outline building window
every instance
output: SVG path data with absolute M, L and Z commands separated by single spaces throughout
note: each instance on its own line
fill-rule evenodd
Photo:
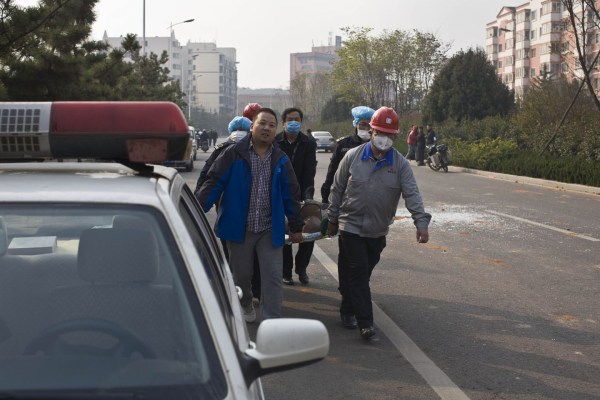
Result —
M 531 30 L 530 31 L 530 40 L 534 40 L 536 37 L 536 31 L 537 30 L 533 29 Z
M 530 75 L 533 79 L 534 76 L 535 78 L 536 70 L 535 68 L 531 68 L 530 71 Z
M 530 57 L 534 58 L 535 56 L 536 58 L 536 52 L 537 54 L 536 48 L 531 48 L 530 51 Z
M 530 18 L 532 21 L 537 19 L 537 10 L 532 10 L 530 13 Z

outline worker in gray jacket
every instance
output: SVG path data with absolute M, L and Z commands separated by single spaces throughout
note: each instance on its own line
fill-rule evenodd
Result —
M 425 243 L 429 240 L 428 226 L 432 216 L 425 212 L 423 202 L 409 162 L 392 146 L 398 132 L 399 120 L 395 111 L 387 107 L 382 107 L 374 113 L 370 121 L 371 131 L 371 141 L 349 150 L 341 161 L 334 178 L 329 198 L 328 217 L 328 235 L 334 235 L 339 232 L 339 247 L 338 266 L 339 288 L 342 298 L 340 312 L 343 325 L 348 328 L 360 328 L 360 336 L 367 340 L 375 334 L 369 281 L 372 272 L 386 244 L 386 236 L 394 219 L 400 198 L 404 198 L 406 208 L 410 212 L 416 227 L 416 238 L 419 243 Z

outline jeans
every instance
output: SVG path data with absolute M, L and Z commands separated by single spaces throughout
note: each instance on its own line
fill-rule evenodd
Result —
M 380 259 L 380 255 L 386 245 L 386 237 L 369 238 L 346 232 L 340 231 L 338 242 L 339 246 L 338 267 L 339 289 L 342 299 L 339 313 L 347 315 L 355 315 L 360 329 L 373 326 L 373 313 L 369 281 L 372 271 Z

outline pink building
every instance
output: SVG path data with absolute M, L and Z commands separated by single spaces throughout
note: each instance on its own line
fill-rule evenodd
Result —
M 556 79 L 563 75 L 570 79 L 582 76 L 579 66 L 572 28 L 568 20 L 568 13 L 563 7 L 561 1 L 543 0 L 533 0 L 513 7 L 504 6 L 493 20 L 486 25 L 486 51 L 488 58 L 494 65 L 500 78 L 509 88 L 514 90 L 517 97 L 521 97 L 531 85 L 534 78 Z M 589 22 L 595 26 L 587 34 L 585 46 L 592 58 L 600 48 L 600 31 L 596 20 L 592 17 Z M 595 89 L 600 90 L 600 69 L 594 76 Z

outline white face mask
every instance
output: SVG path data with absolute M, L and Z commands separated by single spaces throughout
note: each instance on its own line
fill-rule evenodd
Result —
M 371 136 L 368 130 L 357 130 L 357 134 L 360 139 L 365 142 L 369 140 Z
M 383 152 L 388 150 L 389 149 L 393 146 L 393 140 L 390 138 L 386 136 L 382 135 L 376 135 L 378 136 L 373 136 L 371 140 L 376 149 Z

